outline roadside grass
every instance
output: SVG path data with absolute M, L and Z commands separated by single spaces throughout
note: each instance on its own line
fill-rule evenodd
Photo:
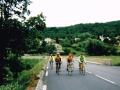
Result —
M 46 63 L 46 60 L 44 59 L 22 59 L 22 61 L 24 65 L 25 70 L 21 71 L 23 72 L 18 73 L 18 78 L 16 79 L 14 79 L 14 81 L 6 85 L 4 85 L 0 86 L 0 90 L 30 90 L 30 87 L 36 87 L 38 79 L 40 78 L 37 76 L 43 68 L 43 67 Z
M 112 65 L 115 66 L 120 66 L 120 56 L 85 56 L 91 58 L 96 58 L 107 59 L 111 59 L 112 61 Z

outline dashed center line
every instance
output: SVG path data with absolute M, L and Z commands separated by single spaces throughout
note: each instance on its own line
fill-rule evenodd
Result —
M 48 70 L 46 73 L 46 76 L 48 76 Z
M 86 71 L 87 73 L 91 73 L 92 72 Z
M 109 82 L 113 84 L 115 84 L 115 82 L 109 80 L 98 75 L 94 75 L 97 77 Z M 47 86 L 48 85 L 44 85 L 43 88 L 43 90 L 46 90 Z M 85 72 L 92 74 L 92 72 L 88 71 Z M 46 76 L 48 76 L 48 71 L 46 72 Z M 76 66 L 74 67 L 78 68 L 80 67 Z M 48 65 L 47 68 L 48 69 Z
M 115 84 L 115 82 L 109 80 L 102 77 L 98 75 L 94 75 L 100 78 L 109 82 Z
M 47 90 L 47 85 L 44 85 L 43 88 L 43 90 Z

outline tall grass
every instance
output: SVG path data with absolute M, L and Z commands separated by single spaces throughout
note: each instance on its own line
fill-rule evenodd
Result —
M 12 83 L 5 85 L 0 86 L 0 90 L 25 90 L 30 83 L 30 76 L 34 74 L 35 75 L 37 76 L 42 69 L 46 62 L 46 60 L 42 59 L 22 59 L 22 62 L 24 62 L 24 66 L 26 69 L 19 73 L 18 74 L 18 78 L 13 80 L 15 81 L 12 82 Z

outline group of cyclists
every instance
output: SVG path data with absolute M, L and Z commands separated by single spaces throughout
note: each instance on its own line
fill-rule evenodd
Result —
M 49 57 L 48 57 L 50 65 L 51 65 L 52 62 L 52 65 L 55 60 L 56 66 L 56 74 L 57 72 L 57 68 L 61 69 L 59 68 L 61 68 L 62 58 L 60 54 L 61 53 L 57 53 L 55 57 L 54 57 L 52 53 Z M 71 65 L 74 61 L 74 59 L 72 53 L 68 53 L 70 54 L 66 57 L 66 62 L 67 66 L 66 68 L 68 71 L 68 65 Z M 81 52 L 78 59 L 79 64 L 78 65 L 80 70 L 82 63 L 86 62 L 85 57 Z

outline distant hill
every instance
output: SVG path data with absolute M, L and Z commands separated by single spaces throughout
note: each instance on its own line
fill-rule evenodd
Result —
M 99 36 L 102 35 L 106 37 L 106 36 L 111 37 L 115 37 L 119 35 L 120 35 L 120 20 L 116 21 L 114 21 L 103 23 L 91 23 L 81 24 L 83 23 L 78 24 L 65 27 L 47 27 L 42 34 L 42 37 L 45 38 L 47 37 L 55 39 L 57 37 L 64 39 L 64 38 L 69 37 L 67 38 L 72 38 L 79 37 L 79 35 L 81 35 L 83 33 L 88 33 L 95 36 Z

